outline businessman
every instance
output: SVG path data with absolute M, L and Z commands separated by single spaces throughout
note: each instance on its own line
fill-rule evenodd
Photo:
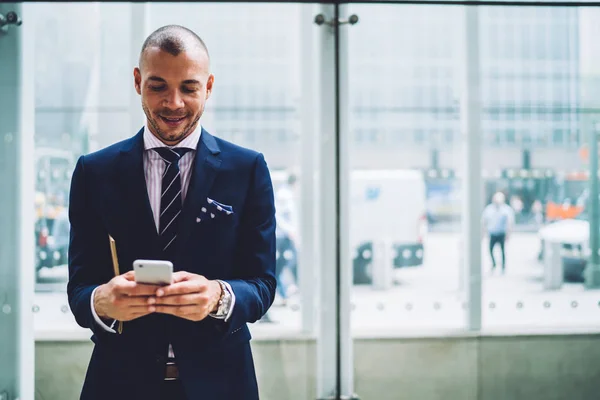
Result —
M 77 323 L 92 330 L 95 345 L 81 394 L 81 399 L 258 400 L 258 389 L 250 346 L 247 323 L 259 320 L 272 304 L 276 290 L 275 267 L 275 214 L 273 190 L 269 172 L 262 154 L 235 145 L 211 135 L 199 125 L 205 105 L 213 90 L 214 77 L 210 72 L 210 58 L 205 44 L 195 33 L 181 26 L 166 26 L 152 33 L 143 44 L 138 67 L 134 69 L 134 84 L 146 116 L 144 127 L 133 137 L 78 159 L 72 178 L 69 213 L 70 230 L 68 298 Z M 170 260 L 174 266 L 174 280 L 171 285 L 160 287 L 136 283 L 132 265 L 135 259 Z M 114 274 L 108 235 L 115 239 L 120 273 Z

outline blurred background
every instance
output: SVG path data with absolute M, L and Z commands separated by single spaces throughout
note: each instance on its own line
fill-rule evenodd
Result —
M 0 121 L 10 121 L 1 130 L 3 225 L 0 258 L 2 315 L 0 352 L 9 362 L 0 368 L 0 400 L 13 400 L 21 388 L 37 399 L 77 399 L 92 348 L 88 332 L 76 326 L 66 299 L 69 185 L 76 158 L 136 134 L 145 121 L 133 83 L 133 72 L 144 38 L 155 29 L 166 24 L 184 24 L 204 39 L 211 54 L 215 89 L 200 123 L 212 134 L 264 153 L 276 190 L 278 294 L 270 313 L 251 327 L 262 399 L 334 399 L 337 379 L 343 395 L 364 399 L 596 399 L 600 389 L 600 289 L 598 246 L 597 138 L 600 122 L 600 8 L 573 4 L 472 6 L 413 4 L 220 3 L 33 3 L 0 5 L 0 15 L 16 10 L 24 24 L 0 28 Z M 327 24 L 337 12 L 344 23 L 335 29 Z M 504 203 L 492 205 L 495 194 L 503 193 Z M 326 24 L 314 23 L 318 14 L 324 15 Z M 23 344 L 30 335 L 36 346 Z M 340 264 L 330 263 L 340 251 Z M 32 200 L 34 207 L 19 205 Z

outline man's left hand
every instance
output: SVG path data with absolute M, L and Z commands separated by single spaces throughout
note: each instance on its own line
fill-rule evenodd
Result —
M 206 318 L 209 313 L 216 311 L 222 290 L 220 284 L 214 280 L 208 280 L 204 276 L 190 273 L 183 271 L 173 273 L 173 284 L 157 289 L 155 297 L 150 298 L 149 303 L 157 305 L 155 311 L 159 313 L 171 314 L 186 319 L 193 321 L 200 321 Z

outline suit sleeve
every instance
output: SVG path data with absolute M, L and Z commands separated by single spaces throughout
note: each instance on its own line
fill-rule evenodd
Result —
M 245 324 L 257 321 L 265 314 L 274 301 L 276 285 L 275 272 L 276 251 L 275 230 L 275 212 L 273 188 L 267 165 L 262 154 L 258 154 L 255 160 L 249 191 L 241 219 L 241 230 L 235 256 L 235 276 L 241 279 L 227 280 L 235 295 L 236 301 L 227 325 L 227 330 L 231 332 Z
M 101 223 L 93 211 L 88 190 L 89 179 L 86 175 L 84 156 L 81 156 L 76 165 L 71 182 L 69 206 L 70 238 L 68 255 L 69 277 L 67 288 L 69 304 L 77 323 L 82 327 L 91 329 L 95 334 L 103 330 L 95 321 L 91 308 L 91 297 L 96 287 L 107 281 L 107 277 L 100 272 L 104 270 L 97 263 L 105 258 L 100 256 L 103 251 L 102 242 L 108 248 L 108 240 Z

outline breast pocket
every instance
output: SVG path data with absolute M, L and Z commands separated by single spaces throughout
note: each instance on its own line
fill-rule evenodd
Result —
M 237 215 L 233 213 L 228 213 L 217 210 L 216 206 L 208 206 L 203 206 L 196 220 L 192 235 L 193 244 L 201 246 L 204 252 L 210 254 L 220 253 L 224 251 L 231 250 L 236 236 L 236 231 L 238 226 Z

